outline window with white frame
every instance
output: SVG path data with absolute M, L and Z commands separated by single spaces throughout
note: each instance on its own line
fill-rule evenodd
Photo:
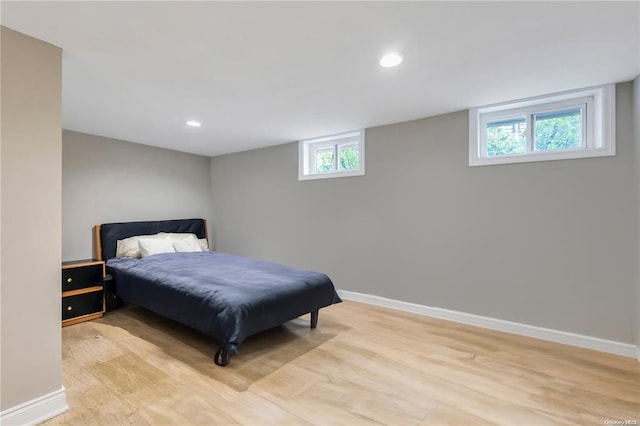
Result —
M 299 180 L 304 180 L 339 177 L 364 175 L 364 130 L 351 132 L 299 141 Z
M 577 158 L 615 155 L 615 84 L 608 85 L 493 105 L 469 110 L 469 162 L 471 166 Z

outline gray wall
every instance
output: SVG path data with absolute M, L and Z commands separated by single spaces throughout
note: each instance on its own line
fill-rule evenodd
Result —
M 479 167 L 468 167 L 468 116 L 466 111 L 366 130 L 366 176 L 299 182 L 297 178 L 297 143 L 211 158 L 217 249 L 328 272 L 337 288 L 624 342 L 636 343 L 638 224 L 635 199 L 632 109 L 632 84 L 621 84 L 617 91 L 617 156 L 611 157 Z
M 633 82 L 633 115 L 634 127 L 636 162 L 635 172 L 636 172 L 634 181 L 636 186 L 635 191 L 637 205 L 636 216 L 637 222 L 640 224 L 640 74 Z M 637 344 L 640 349 L 640 258 L 636 258 L 636 263 L 638 268 L 637 293 L 636 301 L 637 300 L 636 310 L 637 316 Z M 638 228 L 637 243 L 640 257 L 640 226 Z M 640 360 L 640 350 L 639 348 L 638 356 L 638 360 Z
M 62 135 L 62 247 L 64 260 L 91 258 L 93 251 L 92 228 L 95 224 L 124 221 L 173 219 L 199 217 L 210 219 L 212 215 L 211 183 L 209 177 L 209 157 L 190 154 L 65 130 Z
M 61 301 L 60 296 L 61 224 L 61 49 L 17 32 L 1 27 L 1 34 L 1 192 L 1 226 L 0 274 L 1 278 L 0 339 L 0 412 L 18 405 L 60 390 L 62 385 L 61 370 Z M 60 409 L 65 408 L 64 400 L 57 399 Z

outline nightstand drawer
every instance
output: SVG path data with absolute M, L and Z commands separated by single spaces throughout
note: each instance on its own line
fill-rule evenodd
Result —
M 85 315 L 103 311 L 103 291 L 96 291 L 73 296 L 62 297 L 62 319 L 65 320 Z
M 102 264 L 97 264 L 95 265 L 90 265 L 65 269 L 62 270 L 62 292 L 95 286 L 102 286 L 103 268 Z

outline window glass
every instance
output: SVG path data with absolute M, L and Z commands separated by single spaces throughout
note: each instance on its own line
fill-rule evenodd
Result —
M 351 144 L 347 145 L 341 145 L 338 147 L 339 153 L 339 166 L 341 170 L 348 170 L 357 169 L 359 165 L 359 155 L 358 148 L 356 144 Z
M 331 148 L 327 148 L 321 149 L 316 150 L 316 156 L 315 161 L 316 167 L 315 169 L 316 173 L 323 173 L 330 172 L 334 170 L 334 150 L 331 146 Z
M 486 146 L 488 156 L 497 156 L 523 154 L 526 150 L 526 117 L 520 117 L 514 119 L 494 121 L 487 123 L 487 141 Z
M 535 131 L 534 134 L 534 150 L 539 151 L 580 148 L 582 144 L 582 120 L 580 107 L 566 110 L 535 114 L 533 119 Z

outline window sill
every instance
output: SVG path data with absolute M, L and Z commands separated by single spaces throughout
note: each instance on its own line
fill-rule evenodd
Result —
M 486 158 L 477 158 L 471 155 L 469 161 L 469 166 L 480 166 L 504 164 L 547 161 L 600 157 L 611 156 L 616 155 L 615 146 L 610 146 L 610 149 L 574 150 L 570 150 L 559 152 L 515 155 Z
M 299 181 L 310 180 L 324 179 L 333 178 L 339 178 L 348 177 L 361 176 L 365 174 L 364 169 L 359 169 L 357 170 L 353 170 L 337 172 L 332 172 L 317 174 L 299 175 Z

